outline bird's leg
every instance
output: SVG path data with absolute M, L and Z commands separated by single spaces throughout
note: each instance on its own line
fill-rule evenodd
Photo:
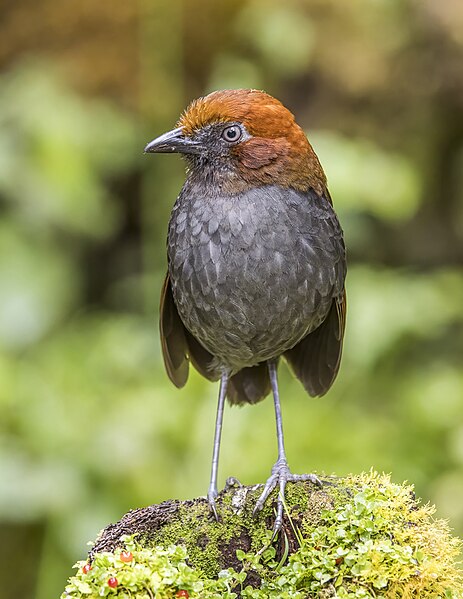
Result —
M 218 494 L 217 485 L 218 466 L 222 427 L 223 415 L 227 388 L 229 376 L 229 372 L 224 372 L 222 375 L 220 384 L 218 404 L 216 418 L 213 451 L 211 475 L 208 493 L 208 500 L 210 508 L 217 521 L 218 517 L 215 500 Z
M 277 534 L 282 525 L 283 519 L 284 497 L 285 487 L 288 482 L 309 481 L 319 486 L 323 483 L 313 474 L 308 474 L 296 475 L 291 473 L 287 461 L 285 452 L 281 410 L 278 387 L 277 374 L 277 363 L 273 361 L 269 361 L 268 366 L 274 401 L 278 447 L 278 458 L 272 469 L 271 475 L 266 482 L 263 491 L 256 504 L 254 510 L 254 515 L 261 510 L 270 494 L 277 485 L 279 485 L 279 493 L 277 501 L 277 513 L 273 530 L 273 537 Z

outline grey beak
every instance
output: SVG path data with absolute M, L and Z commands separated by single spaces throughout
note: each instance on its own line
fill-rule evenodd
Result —
M 183 133 L 183 128 L 179 127 L 160 136 L 149 143 L 148 143 L 144 149 L 144 153 L 172 153 L 195 154 L 199 154 L 203 147 L 198 143 L 187 137 Z

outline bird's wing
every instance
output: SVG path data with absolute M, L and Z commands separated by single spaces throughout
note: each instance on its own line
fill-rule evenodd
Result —
M 285 357 L 297 377 L 311 396 L 322 396 L 327 392 L 335 380 L 340 366 L 346 318 L 346 295 L 345 290 L 341 297 L 334 299 L 327 317 L 320 326 L 305 337 L 293 348 L 284 353 Z
M 189 359 L 197 371 L 203 376 L 212 381 L 217 381 L 220 377 L 220 370 L 214 367 L 214 356 L 204 348 L 190 332 L 185 327 L 185 334 L 187 342 Z
M 169 377 L 176 387 L 180 388 L 184 386 L 188 378 L 189 368 L 189 364 L 187 354 L 187 345 L 184 326 L 179 316 L 173 298 L 169 275 L 167 273 L 161 293 L 160 312 L 160 334 L 163 357 L 166 370 Z
M 220 373 L 214 371 L 212 367 L 213 357 L 195 338 L 183 325 L 174 302 L 169 275 L 167 273 L 161 293 L 160 314 L 160 333 L 162 350 L 165 367 L 170 380 L 179 388 L 183 387 L 188 379 L 189 365 L 189 360 L 202 375 L 211 380 L 216 380 Z

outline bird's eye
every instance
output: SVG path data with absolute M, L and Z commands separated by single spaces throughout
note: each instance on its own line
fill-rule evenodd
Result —
M 223 129 L 222 134 L 222 138 L 226 141 L 231 143 L 236 142 L 240 139 L 242 134 L 241 130 L 238 126 L 234 125 L 233 126 L 229 126 Z

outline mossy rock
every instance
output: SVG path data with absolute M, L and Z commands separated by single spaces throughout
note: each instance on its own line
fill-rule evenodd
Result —
M 225 489 L 219 496 L 218 508 L 221 518 L 219 522 L 212 519 L 205 498 L 184 502 L 174 501 L 129 512 L 119 522 L 104 529 L 94 544 L 87 560 L 76 564 L 77 572 L 69 581 L 61 599 L 86 599 L 108 596 L 127 599 L 170 599 L 176 597 L 202 598 L 290 599 L 367 598 L 383 599 L 432 598 L 454 599 L 463 598 L 463 578 L 457 562 L 461 547 L 460 541 L 451 536 L 447 523 L 433 518 L 434 508 L 418 503 L 410 486 L 393 484 L 388 476 L 372 473 L 343 478 L 325 477 L 321 489 L 309 483 L 292 484 L 287 486 L 285 523 L 277 541 L 271 544 L 271 527 L 274 515 L 271 500 L 257 519 L 251 515 L 259 487 L 234 487 Z

